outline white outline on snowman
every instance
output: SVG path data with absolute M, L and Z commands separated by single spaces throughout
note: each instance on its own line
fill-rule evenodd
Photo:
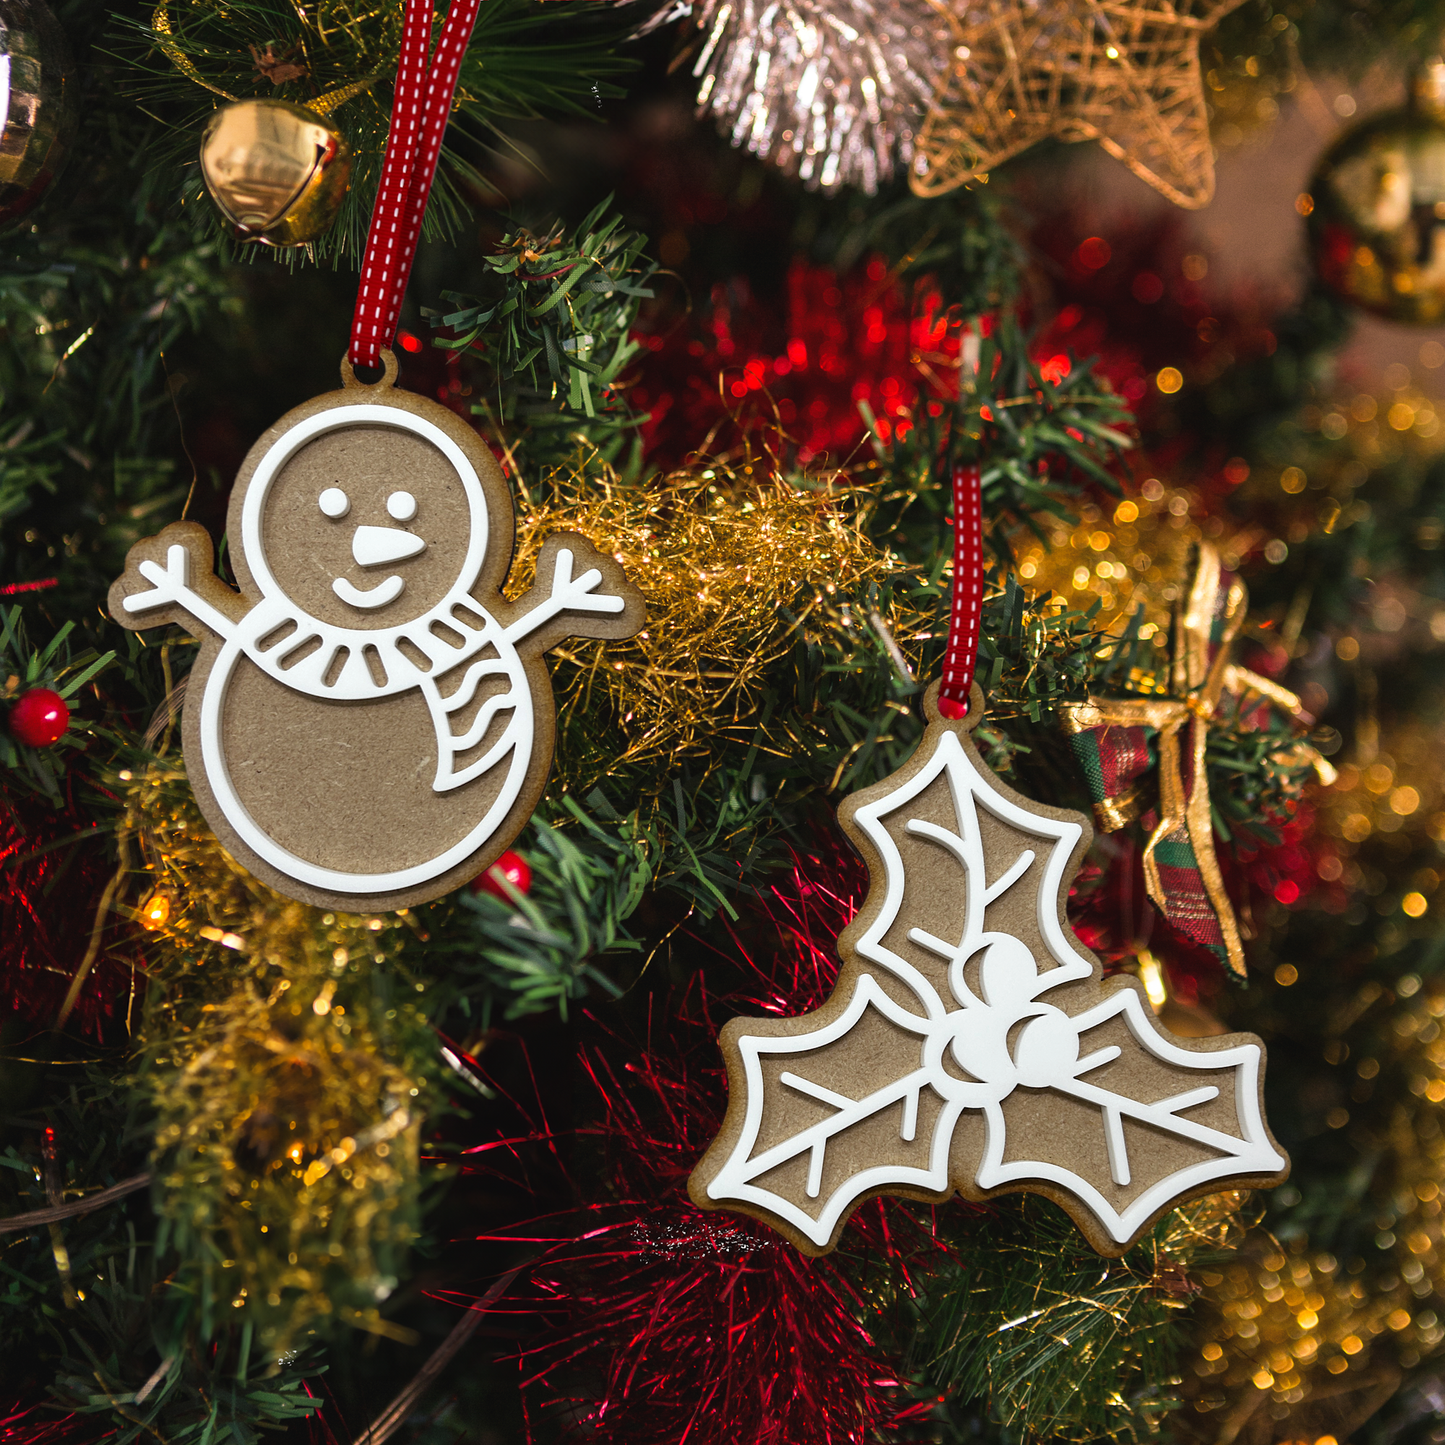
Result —
M 299 882 L 347 894 L 397 893 L 437 878 L 481 849 L 518 799 L 531 759 L 536 726 L 531 689 L 516 645 L 564 610 L 621 614 L 625 599 L 595 590 L 604 579 L 595 567 L 573 578 L 574 552 L 564 547 L 555 553 L 550 595 L 505 629 L 470 593 L 485 559 L 490 527 L 481 479 L 458 445 L 434 424 L 394 407 L 362 403 L 321 412 L 288 429 L 262 457 L 247 488 L 242 515 L 242 550 L 261 597 L 237 623 L 190 588 L 190 554 L 184 546 L 169 546 L 166 565 L 142 560 L 138 569 L 154 589 L 125 597 L 123 606 L 131 614 L 177 605 L 223 640 L 201 698 L 200 732 L 204 770 L 223 813 L 240 838 L 266 862 Z M 310 697 L 339 701 L 372 700 L 420 687 L 437 730 L 438 762 L 432 791 L 441 793 L 472 782 L 512 753 L 506 781 L 484 816 L 466 836 L 429 861 L 385 873 L 351 873 L 311 863 L 281 846 L 250 816 L 231 781 L 221 740 L 223 704 L 235 664 L 244 656 L 275 680 Z M 285 597 L 266 560 L 261 531 L 263 509 L 273 481 L 301 447 L 330 430 L 375 425 L 408 430 L 441 451 L 462 482 L 470 514 L 468 546 L 456 580 L 441 601 L 420 615 L 391 628 L 349 629 L 316 619 Z M 351 552 L 360 567 L 379 567 L 420 554 L 426 539 L 400 528 L 357 526 Z M 340 577 L 332 583 L 337 597 L 358 610 L 383 606 L 400 596 L 406 583 L 394 572 L 368 590 Z M 503 676 L 509 686 L 487 700 L 463 736 L 451 734 L 450 716 L 471 701 L 483 681 Z M 455 758 L 478 745 L 499 713 L 513 710 L 503 733 L 484 755 L 458 770 Z M 351 502 L 339 487 L 318 494 L 318 510 L 334 521 L 344 520 Z M 396 522 L 413 520 L 417 503 L 409 493 L 396 489 L 387 498 L 388 512 Z M 435 680 L 475 658 L 456 689 L 444 698 Z M 433 621 L 463 639 L 459 647 L 431 632 Z M 405 642 L 430 664 L 424 669 L 400 650 Z

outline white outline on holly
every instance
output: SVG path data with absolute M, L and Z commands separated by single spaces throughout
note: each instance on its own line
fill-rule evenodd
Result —
M 1093 976 L 1093 967 L 1071 944 L 1056 912 L 1065 870 L 1083 831 L 1079 824 L 1029 813 L 995 791 L 974 766 L 955 733 L 945 730 L 927 765 L 895 791 L 857 811 L 855 818 L 884 859 L 884 907 L 855 948 L 859 956 L 886 969 L 918 998 L 918 1013 L 897 1002 L 869 973 L 860 974 L 845 1012 L 815 1033 L 777 1037 L 739 1036 L 746 1083 L 746 1113 L 737 1144 L 706 1190 L 711 1200 L 752 1203 L 782 1218 L 815 1244 L 824 1247 L 853 1202 L 872 1191 L 901 1186 L 942 1193 L 949 1185 L 949 1154 L 957 1121 L 965 1109 L 978 1108 L 987 1122 L 986 1144 L 975 1178 L 980 1190 L 1029 1180 L 1060 1185 L 1084 1200 L 1113 1240 L 1123 1243 L 1172 1199 L 1214 1179 L 1275 1172 L 1287 1163 L 1268 1141 L 1257 1097 L 1261 1052 L 1256 1043 L 1199 1053 L 1182 1049 L 1161 1034 L 1133 988 L 1125 987 L 1077 1017 L 1036 1000 L 1046 990 Z M 1177 1169 L 1118 1211 L 1091 1182 L 1066 1167 L 1046 1161 L 1002 1162 L 1007 1138 L 1001 1103 L 1020 1086 L 1056 1090 L 1101 1108 L 1111 1177 L 1121 1187 L 1131 1180 L 1121 1119 L 1131 1117 L 1219 1151 L 1218 1157 Z M 779 1082 L 835 1109 L 835 1113 L 753 1158 L 765 1104 L 761 1057 L 812 1052 L 846 1035 L 870 1006 L 919 1040 L 920 1066 L 862 1099 L 854 1100 L 785 1071 Z M 962 864 L 967 892 L 965 934 L 956 946 L 913 928 L 908 938 L 949 960 L 949 987 L 961 1006 L 950 1010 L 924 974 L 882 943 L 899 912 L 905 890 L 902 857 L 882 821 L 920 795 L 945 770 L 960 826 L 957 834 L 913 818 L 906 830 L 943 846 Z M 883 1164 L 859 1171 L 834 1190 L 815 1217 L 752 1180 L 808 1152 L 807 1195 L 819 1197 L 827 1142 L 851 1126 L 901 1102 L 900 1139 L 915 1137 L 920 1095 L 928 1087 L 943 1099 L 925 1168 Z M 1212 1085 L 1144 1105 L 1082 1079 L 1118 1056 L 1117 1046 L 1079 1058 L 1081 1035 L 1121 1014 L 1139 1044 L 1163 1062 L 1214 1072 L 1235 1071 L 1235 1104 L 1241 1138 L 1178 1117 L 1178 1112 L 1218 1096 Z M 982 931 L 984 908 L 1018 882 L 1035 860 L 1028 850 L 992 886 L 987 883 L 983 841 L 976 810 L 980 804 L 1002 822 L 1052 843 L 1038 891 L 1037 925 L 1056 966 L 1041 974 L 1025 945 L 1008 935 Z M 1000 949 L 999 966 L 984 973 L 984 999 L 969 989 L 963 970 L 976 954 Z M 948 1050 L 970 1077 L 960 1078 L 943 1067 Z M 1009 1052 L 1007 1034 L 1022 1020 L 1030 1020 Z M 1041 1022 L 1038 1045 L 1025 1043 Z

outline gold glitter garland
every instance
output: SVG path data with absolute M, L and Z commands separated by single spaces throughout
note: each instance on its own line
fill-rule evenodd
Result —
M 1200 1271 L 1208 1309 L 1204 1342 L 1185 1376 L 1183 1392 L 1190 1406 L 1177 1417 L 1183 1435 L 1207 1441 L 1343 1438 L 1394 1391 L 1400 1371 L 1391 1361 L 1372 1360 L 1368 1346 L 1378 1335 L 1411 1320 L 1392 1297 L 1374 1295 L 1329 1253 L 1312 1253 L 1305 1241 L 1293 1241 L 1287 1249 L 1262 1236 L 1230 1264 Z M 1286 1421 L 1288 1434 L 1276 1433 Z
M 1300 1237 L 1279 1244 L 1263 1235 L 1231 1263 L 1202 1273 L 1207 1308 L 1201 1317 L 1197 1356 L 1186 1366 L 1184 1392 L 1192 1407 L 1180 1418 L 1188 1434 L 1211 1441 L 1228 1436 L 1242 1440 L 1344 1438 L 1394 1391 L 1402 1371 L 1437 1353 L 1445 1335 L 1439 1300 L 1445 1292 L 1445 1224 L 1441 1197 L 1445 1186 L 1445 1134 L 1440 1123 L 1445 1099 L 1445 988 L 1406 974 L 1390 989 L 1369 981 L 1347 1002 L 1357 1016 L 1374 1013 L 1373 1045 L 1336 1039 L 1324 1041 L 1325 1058 L 1355 1078 L 1350 1098 L 1367 1098 L 1383 1074 L 1401 1101 L 1387 1121 L 1356 1140 L 1361 1156 L 1384 1155 L 1379 1181 L 1360 1208 L 1375 1211 L 1374 1257 L 1337 1258 Z M 1338 1107 L 1329 1118 L 1330 1127 L 1350 1127 L 1350 1111 Z
M 1069 608 L 1081 610 L 1100 602 L 1099 627 L 1106 632 L 1121 632 L 1133 610 L 1143 605 L 1139 636 L 1167 645 L 1173 607 L 1182 597 L 1193 545 L 1207 539 L 1219 548 L 1223 565 L 1231 571 L 1239 566 L 1241 547 L 1218 526 L 1205 530 L 1194 515 L 1195 502 L 1188 490 L 1167 487 L 1152 477 L 1143 483 L 1140 495 L 1109 506 L 1085 503 L 1076 522 L 1048 520 L 1042 541 L 1029 532 L 1016 538 L 1017 577 L 1031 591 L 1054 593 Z

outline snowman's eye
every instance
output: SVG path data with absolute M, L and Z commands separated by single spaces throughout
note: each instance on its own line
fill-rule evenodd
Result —
M 337 487 L 329 487 L 320 494 L 318 504 L 323 514 L 332 519 L 340 519 L 350 511 L 350 500 L 344 491 Z
M 398 491 L 393 493 L 388 497 L 386 505 L 389 515 L 395 520 L 402 522 L 408 522 L 415 517 L 417 510 L 417 502 L 413 495 L 405 491 Z

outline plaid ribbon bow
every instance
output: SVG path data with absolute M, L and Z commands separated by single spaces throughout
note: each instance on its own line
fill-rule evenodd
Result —
M 1187 601 L 1176 607 L 1167 696 L 1151 698 L 1094 698 L 1061 706 L 1064 727 L 1091 794 L 1095 816 L 1103 832 L 1118 830 L 1141 815 L 1150 835 L 1142 858 L 1148 895 L 1171 924 L 1242 976 L 1245 970 L 1240 927 L 1215 854 L 1205 755 L 1209 729 L 1224 700 L 1236 716 L 1258 716 L 1258 709 L 1273 704 L 1308 722 L 1298 696 L 1229 660 L 1231 648 L 1246 616 L 1248 597 L 1243 581 L 1223 568 L 1216 547 L 1201 542 Z M 1295 755 L 1313 762 L 1326 782 L 1333 770 L 1315 750 L 1299 744 Z M 1157 803 L 1151 799 L 1144 777 L 1158 763 Z

